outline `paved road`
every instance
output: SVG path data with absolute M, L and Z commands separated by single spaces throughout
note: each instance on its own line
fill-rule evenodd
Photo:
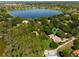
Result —
M 76 39 L 74 37 L 70 38 L 73 39 L 61 45 L 57 48 L 56 49 L 47 51 L 46 57 L 57 57 L 57 51 L 60 47 L 61 48 L 67 44 L 70 43 Z
M 62 47 L 69 43 L 70 43 L 76 39 L 73 37 L 71 38 L 73 39 L 67 42 L 62 45 L 60 45 L 57 49 L 57 50 Z

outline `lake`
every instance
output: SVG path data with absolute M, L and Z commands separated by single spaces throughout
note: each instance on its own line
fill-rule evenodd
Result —
M 14 10 L 10 12 L 10 15 L 13 16 L 24 18 L 34 18 L 45 17 L 52 16 L 64 13 L 62 12 L 60 12 L 55 10 L 43 9 L 32 9 L 30 10 Z

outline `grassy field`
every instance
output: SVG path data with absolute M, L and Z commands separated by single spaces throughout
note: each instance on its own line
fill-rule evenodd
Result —
M 0 56 L 2 56 L 2 54 L 4 51 L 6 43 L 5 44 L 4 40 L 0 39 Z

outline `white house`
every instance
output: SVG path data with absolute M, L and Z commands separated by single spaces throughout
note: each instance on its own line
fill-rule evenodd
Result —
M 28 24 L 28 22 L 29 21 L 26 20 L 22 21 L 22 23 Z

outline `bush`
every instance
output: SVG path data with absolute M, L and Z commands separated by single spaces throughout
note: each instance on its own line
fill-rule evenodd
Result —
M 72 47 L 76 50 L 77 49 L 79 49 L 79 39 L 76 39 L 74 42 L 74 46 Z
M 54 43 L 56 42 L 51 42 L 49 45 L 50 48 L 54 49 L 58 47 L 58 44 Z
M 60 52 L 59 51 L 59 55 L 62 57 L 66 57 L 71 56 L 72 50 L 73 49 L 66 49 L 68 50 L 64 50 Z

